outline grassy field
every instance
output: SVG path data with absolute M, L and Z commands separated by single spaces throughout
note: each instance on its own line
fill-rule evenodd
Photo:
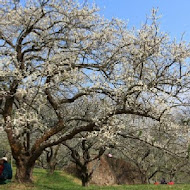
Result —
M 50 176 L 47 175 L 45 170 L 37 169 L 35 169 L 34 174 L 34 179 L 35 183 L 32 185 L 25 186 L 20 184 L 17 184 L 13 182 L 5 185 L 0 185 L 0 190 L 51 190 L 85 190 L 83 189 L 90 190 L 190 190 L 190 184 L 178 185 L 177 184 L 172 186 L 166 185 L 133 185 L 113 186 L 102 187 L 94 186 L 90 186 L 85 188 L 80 185 L 80 181 L 79 180 L 72 177 L 61 172 L 56 172 L 54 175 Z

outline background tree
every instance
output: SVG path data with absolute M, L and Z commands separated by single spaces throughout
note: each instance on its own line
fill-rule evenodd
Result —
M 56 168 L 56 165 L 59 163 L 58 156 L 60 149 L 61 144 L 58 145 L 54 147 L 50 147 L 49 150 L 46 150 L 46 157 L 48 168 L 48 172 L 49 174 L 53 174 Z
M 169 122 L 166 126 L 165 123 L 160 124 L 156 122 L 153 122 L 146 118 L 138 117 L 134 116 L 128 117 L 128 119 L 120 117 L 120 125 L 123 125 L 123 128 L 118 133 L 121 138 L 117 140 L 116 150 L 116 154 L 119 158 L 123 155 L 122 159 L 126 160 L 135 166 L 138 170 L 141 177 L 142 183 L 149 183 L 155 180 L 159 179 L 163 176 L 167 177 L 168 180 L 173 180 L 175 176 L 175 182 L 177 179 L 177 175 L 181 175 L 179 171 L 183 170 L 184 163 L 188 163 L 188 143 L 189 139 L 188 134 L 188 127 L 177 122 L 174 114 L 166 117 L 173 122 Z
M 74 162 L 76 165 L 76 169 L 79 176 L 82 182 L 82 186 L 87 186 L 95 170 L 98 165 L 98 161 L 99 161 L 101 157 L 104 153 L 106 149 L 107 148 L 99 144 L 97 138 L 93 139 L 94 140 L 86 139 L 85 138 L 80 140 L 79 141 L 75 146 L 67 145 L 69 144 L 65 143 L 63 144 L 70 150 L 71 154 L 72 162 Z M 90 162 L 91 164 L 93 161 L 92 167 L 89 166 Z
M 64 170 L 62 169 L 70 163 L 70 154 L 68 150 L 63 145 L 62 147 L 60 143 L 59 145 L 47 148 L 41 155 L 37 161 L 35 165 L 37 167 L 43 168 L 43 169 L 47 170 L 47 174 L 50 175 L 48 174 L 52 175 L 56 169 L 59 170 Z

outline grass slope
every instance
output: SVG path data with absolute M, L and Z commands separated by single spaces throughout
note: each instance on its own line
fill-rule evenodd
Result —
M 90 190 L 190 190 L 190 185 L 185 184 L 183 185 L 175 185 L 171 186 L 167 185 L 156 185 L 158 186 L 152 185 L 133 185 L 113 186 L 102 187 L 94 186 L 90 186 L 85 188 L 80 185 L 80 181 L 74 178 L 73 177 L 59 171 L 55 172 L 55 174 L 51 176 L 47 175 L 45 170 L 39 169 L 35 169 L 34 172 L 34 179 L 35 183 L 32 185 L 25 186 L 25 185 L 18 184 L 13 182 L 5 185 L 0 185 L 0 190 L 51 190 L 85 190 L 83 189 Z

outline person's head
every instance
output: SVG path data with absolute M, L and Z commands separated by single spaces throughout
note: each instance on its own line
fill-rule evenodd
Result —
M 5 163 L 6 161 L 7 163 L 7 157 L 3 157 L 0 159 L 0 163 L 1 165 Z

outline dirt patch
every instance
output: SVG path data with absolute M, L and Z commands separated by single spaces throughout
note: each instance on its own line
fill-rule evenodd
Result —
M 106 161 L 108 162 L 111 169 L 115 176 L 116 180 L 116 184 L 140 184 L 141 182 L 141 177 L 138 172 L 136 168 L 129 162 L 127 162 L 121 159 L 105 157 Z
M 102 157 L 99 162 L 98 164 L 97 162 L 97 161 L 90 163 L 89 166 L 90 170 L 93 166 L 94 168 L 94 165 L 99 164 L 98 165 L 92 176 L 92 178 L 90 182 L 91 184 L 102 185 L 114 185 L 116 182 L 116 175 L 115 177 L 114 173 L 110 167 L 110 165 L 106 159 L 104 158 L 106 157 Z

